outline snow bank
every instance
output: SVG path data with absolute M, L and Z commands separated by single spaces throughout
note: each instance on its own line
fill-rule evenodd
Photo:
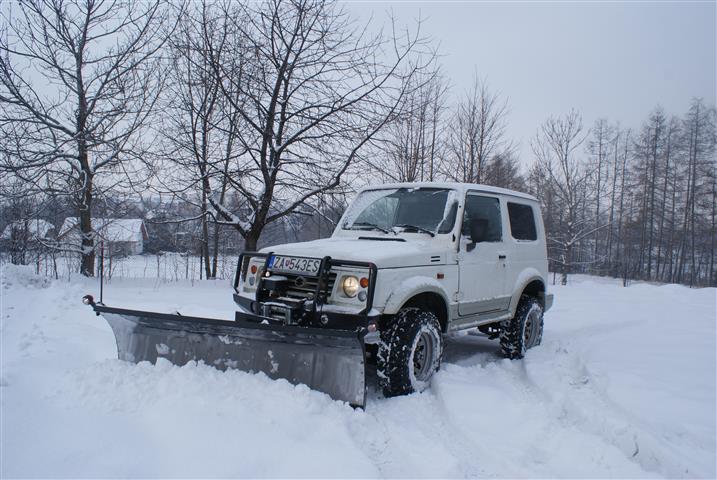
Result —
M 179 368 L 167 363 L 134 365 L 116 360 L 114 338 L 107 324 L 79 302 L 84 293 L 96 293 L 96 281 L 54 282 L 33 276 L 29 268 L 5 267 L 2 272 L 0 405 L 2 409 L 0 477 L 613 477 L 715 477 L 715 289 L 692 290 L 683 287 L 634 284 L 625 290 L 617 282 L 578 276 L 570 286 L 555 288 L 556 305 L 546 316 L 545 342 L 522 361 L 501 360 L 496 343 L 475 335 L 456 336 L 448 342 L 444 364 L 429 392 L 385 400 L 372 384 L 367 411 L 358 411 L 307 388 L 237 371 L 221 372 L 199 363 Z M 104 295 L 107 303 L 231 319 L 234 306 L 227 282 L 176 283 L 132 282 L 115 279 Z

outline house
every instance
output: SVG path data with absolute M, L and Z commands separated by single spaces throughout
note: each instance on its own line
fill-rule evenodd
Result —
M 100 241 L 105 241 L 105 252 L 114 255 L 134 255 L 142 253 L 144 249 L 144 243 L 148 238 L 147 231 L 142 219 L 92 218 L 93 231 L 97 232 L 98 237 L 95 243 L 98 247 Z M 79 246 L 81 242 L 78 218 L 69 217 L 63 222 L 58 239 L 64 242 Z
M 31 241 L 51 238 L 54 236 L 55 228 L 53 224 L 45 220 L 39 219 L 30 219 L 26 220 L 17 220 L 6 226 L 1 235 L 0 239 L 4 241 L 18 241 L 22 239 L 25 241 Z

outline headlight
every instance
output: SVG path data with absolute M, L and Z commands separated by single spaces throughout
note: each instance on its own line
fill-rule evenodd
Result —
M 356 296 L 358 292 L 359 288 L 359 279 L 355 276 L 351 275 L 347 275 L 342 277 L 341 284 L 344 294 L 348 297 L 352 298 Z

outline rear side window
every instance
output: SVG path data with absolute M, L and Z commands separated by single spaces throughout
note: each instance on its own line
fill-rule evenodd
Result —
M 537 240 L 537 235 L 534 216 L 532 207 L 529 205 L 507 202 L 512 237 L 518 240 Z

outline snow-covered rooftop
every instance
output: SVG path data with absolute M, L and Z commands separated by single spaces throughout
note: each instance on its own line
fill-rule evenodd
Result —
M 103 239 L 114 242 L 129 242 L 140 241 L 146 234 L 142 219 L 125 219 L 103 218 L 92 218 L 92 224 L 93 228 L 99 235 Z M 79 220 L 73 217 L 67 217 L 63 223 L 60 232 L 60 236 L 63 237 L 73 230 L 78 230 Z
M 18 220 L 6 226 L 6 227 L 3 231 L 1 238 L 5 240 L 11 239 L 13 230 L 22 231 L 26 229 L 29 234 L 30 238 L 46 238 L 50 232 L 50 231 L 54 229 L 54 225 L 46 220 L 38 219 L 31 219 L 27 220 Z

